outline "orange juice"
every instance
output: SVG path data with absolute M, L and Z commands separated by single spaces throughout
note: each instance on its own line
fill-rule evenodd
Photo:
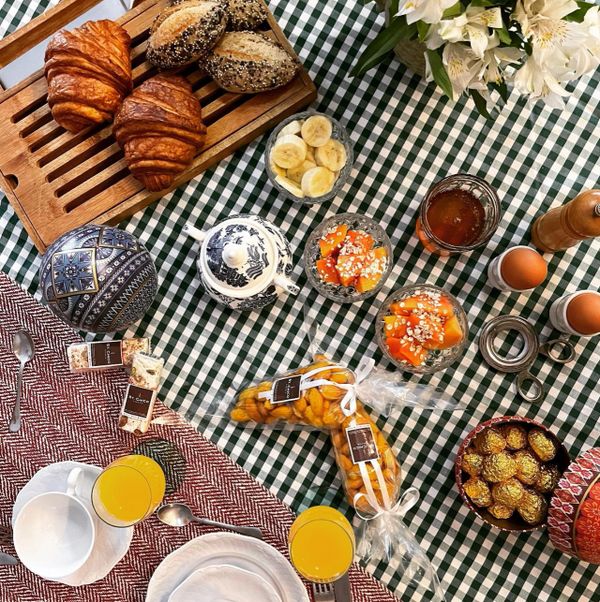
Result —
M 343 514 L 332 508 L 325 506 L 316 506 L 305 511 L 297 518 L 290 529 L 289 538 L 290 557 L 295 568 L 302 576 L 311 581 L 325 583 L 335 581 L 344 575 L 349 569 L 354 557 L 355 540 L 352 527 Z
M 99 517 L 110 525 L 120 527 L 130 526 L 142 520 L 151 514 L 158 506 L 162 500 L 165 490 L 165 476 L 160 466 L 152 459 L 142 455 L 130 455 L 119 458 L 113 462 L 100 474 L 95 483 L 92 492 L 92 500 L 94 508 Z

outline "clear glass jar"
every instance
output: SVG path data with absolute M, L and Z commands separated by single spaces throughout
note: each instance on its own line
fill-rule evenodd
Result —
M 446 177 L 431 186 L 421 204 L 416 225 L 416 235 L 427 251 L 442 256 L 447 256 L 467 252 L 485 245 L 493 235 L 497 228 L 501 217 L 501 206 L 499 198 L 495 190 L 481 178 L 473 175 L 460 173 Z M 480 202 L 484 212 L 483 225 L 475 240 L 466 245 L 456 245 L 442 240 L 434 234 L 428 219 L 428 212 L 433 199 L 440 194 L 455 190 L 465 191 L 473 196 Z

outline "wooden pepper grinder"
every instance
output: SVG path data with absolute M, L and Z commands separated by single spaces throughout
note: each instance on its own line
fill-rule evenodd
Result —
M 561 251 L 573 246 L 585 239 L 600 236 L 600 189 L 592 189 L 581 193 L 564 205 L 550 210 L 535 221 L 532 228 L 532 242 L 539 249 L 545 252 L 552 252 Z

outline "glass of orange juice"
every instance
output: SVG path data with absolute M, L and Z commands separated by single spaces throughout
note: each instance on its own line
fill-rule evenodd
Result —
M 347 572 L 353 562 L 355 547 L 355 536 L 351 525 L 342 513 L 328 506 L 317 506 L 308 509 L 299 515 L 292 525 L 289 535 L 289 550 L 292 563 L 296 569 L 304 578 L 317 583 L 330 583 L 339 579 Z
M 119 527 L 129 527 L 143 520 L 153 513 L 160 504 L 164 496 L 166 484 L 164 472 L 158 463 L 149 457 L 142 455 L 127 455 L 119 458 L 106 467 L 97 478 L 92 489 L 92 502 L 94 509 L 101 520 L 112 526 Z

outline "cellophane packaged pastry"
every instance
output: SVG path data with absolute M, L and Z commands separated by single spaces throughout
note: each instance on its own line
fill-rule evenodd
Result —
M 133 357 L 130 376 L 119 418 L 119 428 L 138 435 L 142 435 L 148 431 L 151 421 L 158 390 L 161 382 L 164 359 L 140 353 L 136 353 Z
M 120 340 L 76 343 L 67 346 L 67 354 L 70 370 L 75 373 L 120 368 L 130 368 L 133 360 L 133 356 L 137 353 L 151 353 L 150 338 L 130 338 Z

